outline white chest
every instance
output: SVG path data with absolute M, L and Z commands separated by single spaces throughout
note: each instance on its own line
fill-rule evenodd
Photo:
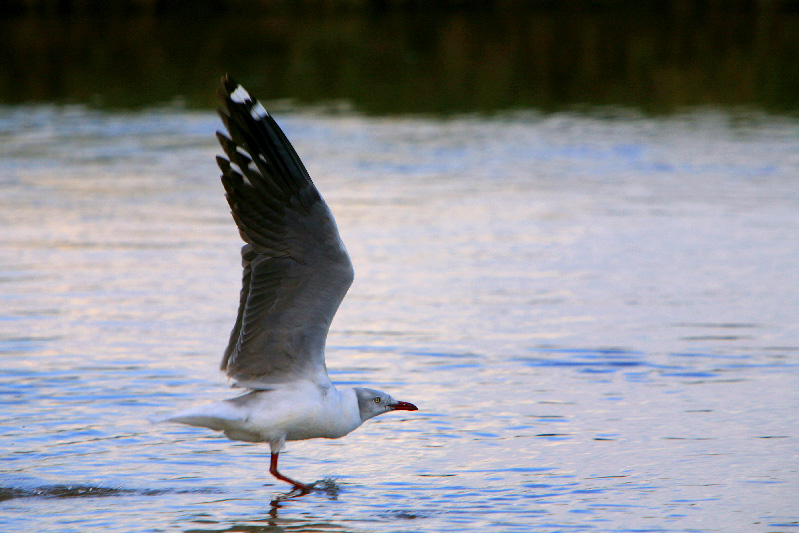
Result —
M 349 388 L 342 391 L 332 388 L 323 391 L 316 387 L 307 387 L 299 390 L 295 389 L 289 392 L 273 391 L 260 394 L 256 405 L 252 405 L 249 420 L 250 426 L 267 440 L 302 440 L 316 438 L 339 438 L 357 428 L 361 423 L 357 400 L 353 391 Z

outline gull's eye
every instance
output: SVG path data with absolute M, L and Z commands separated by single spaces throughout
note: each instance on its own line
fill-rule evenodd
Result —
M 375 397 L 374 400 L 375 403 L 379 404 L 381 402 L 381 398 L 379 397 Z

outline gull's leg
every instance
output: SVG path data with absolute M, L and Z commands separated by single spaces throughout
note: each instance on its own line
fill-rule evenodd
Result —
M 274 452 L 271 454 L 270 473 L 276 478 L 285 482 L 292 484 L 294 488 L 300 490 L 304 492 L 308 492 L 312 489 L 313 485 L 309 485 L 301 483 L 281 474 L 277 469 L 277 467 L 279 452 Z

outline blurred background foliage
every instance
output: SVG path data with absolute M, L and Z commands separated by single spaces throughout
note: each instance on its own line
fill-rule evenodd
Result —
M 290 104 L 345 105 L 370 114 L 490 112 L 531 107 L 545 111 L 619 106 L 653 114 L 671 113 L 687 106 L 743 107 L 790 115 L 799 112 L 799 1 L 591 1 L 467 2 L 357 1 L 277 2 L 249 0 L 208 0 L 181 2 L 174 0 L 4 0 L 0 14 L 0 103 L 10 105 L 35 102 L 80 103 L 105 108 L 136 108 L 173 103 L 199 109 L 215 107 L 219 76 L 229 72 L 263 100 L 285 100 Z

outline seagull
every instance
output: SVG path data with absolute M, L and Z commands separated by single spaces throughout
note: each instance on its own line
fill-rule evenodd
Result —
M 269 442 L 271 453 L 270 474 L 305 493 L 314 487 L 294 480 L 278 472 L 278 456 L 287 441 L 343 437 L 371 418 L 390 411 L 417 411 L 417 407 L 374 389 L 358 387 L 335 388 L 326 371 L 324 352 L 329 326 L 354 277 L 354 270 L 331 212 L 285 134 L 263 106 L 238 83 L 226 76 L 218 93 L 224 105 L 218 111 L 228 134 L 216 133 L 226 157 L 216 157 L 233 219 L 245 244 L 241 250 L 243 277 L 238 313 L 220 368 L 246 393 L 237 397 L 198 406 L 157 420 L 219 430 L 232 440 L 250 442 Z

